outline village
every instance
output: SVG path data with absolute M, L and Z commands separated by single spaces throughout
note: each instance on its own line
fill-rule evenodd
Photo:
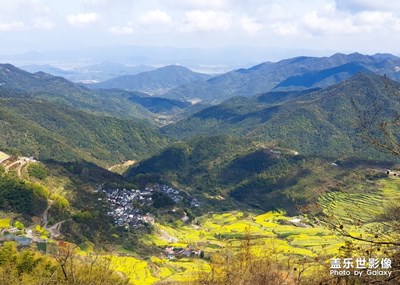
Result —
M 184 248 L 175 248 L 172 246 L 167 246 L 165 249 L 164 253 L 162 253 L 161 257 L 171 260 L 178 258 L 187 257 L 185 258 L 196 257 L 202 258 L 204 257 L 204 253 L 201 249 L 197 248 L 192 249 L 190 245 L 189 245 Z
M 96 191 L 103 193 L 106 197 L 102 198 L 97 198 L 101 201 L 106 201 L 110 209 L 107 214 L 113 218 L 116 225 L 125 227 L 126 228 L 138 228 L 143 226 L 146 224 L 150 224 L 154 223 L 154 216 L 149 213 L 145 213 L 142 209 L 146 206 L 152 206 L 154 202 L 153 199 L 153 195 L 156 191 L 162 193 L 169 197 L 176 204 L 181 203 L 189 205 L 192 207 L 199 207 L 200 203 L 197 198 L 192 198 L 191 195 L 186 192 L 175 189 L 166 185 L 155 184 L 142 189 L 118 189 L 107 190 L 102 188 Z

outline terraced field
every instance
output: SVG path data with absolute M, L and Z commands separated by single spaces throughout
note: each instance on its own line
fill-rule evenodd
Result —
M 340 246 L 344 245 L 344 241 L 322 227 L 315 227 L 305 224 L 296 225 L 291 217 L 287 217 L 284 212 L 270 212 L 260 215 L 251 215 L 240 212 L 230 212 L 221 214 L 210 214 L 199 219 L 199 225 L 185 226 L 178 229 L 156 224 L 155 226 L 177 240 L 179 242 L 170 242 L 156 235 L 146 235 L 145 240 L 148 245 L 153 245 L 163 248 L 169 245 L 180 248 L 185 248 L 188 244 L 193 248 L 201 248 L 207 256 L 228 248 L 235 251 L 240 245 L 243 238 L 246 234 L 250 235 L 254 244 L 252 248 L 254 255 L 261 256 L 272 252 L 281 256 L 316 257 L 322 250 L 328 253 L 336 253 Z M 190 259 L 180 259 L 176 260 L 158 259 L 157 266 L 163 268 L 164 272 L 169 272 L 168 276 L 164 275 L 160 280 L 169 281 L 190 281 L 204 270 L 208 270 L 208 265 L 203 260 L 196 258 Z
M 356 218 L 364 223 L 369 223 L 378 215 L 382 214 L 386 206 L 387 206 L 394 200 L 400 201 L 400 179 L 396 177 L 390 178 L 379 180 L 380 187 L 378 187 L 373 191 L 356 193 L 336 192 L 331 192 L 324 195 L 319 198 L 319 202 L 323 208 L 324 213 L 328 215 L 332 215 L 336 217 L 340 217 L 346 221 L 352 221 Z

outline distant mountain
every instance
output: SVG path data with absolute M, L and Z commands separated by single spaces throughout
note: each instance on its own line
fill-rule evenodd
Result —
M 80 74 L 78 79 L 74 79 L 81 82 L 90 81 L 90 80 L 100 82 L 98 81 L 103 81 L 111 79 L 117 77 L 127 75 L 135 75 L 144 72 L 155 70 L 156 68 L 152 66 L 143 65 L 133 66 L 129 66 L 121 64 L 109 62 L 102 62 L 102 63 L 86 66 L 75 68 L 74 70 Z
M 9 64 L 0 64 L 0 85 L 3 89 L 13 91 L 10 96 L 19 96 L 20 98 L 39 99 L 60 103 L 73 107 L 97 113 L 102 113 L 122 118 L 130 118 L 134 117 L 141 118 L 153 118 L 155 113 L 162 113 L 171 110 L 183 109 L 190 105 L 179 101 L 152 97 L 140 92 L 127 92 L 119 90 L 91 90 L 69 81 L 61 77 L 53 76 L 44 72 L 30 73 Z M 3 92 L 0 97 L 8 96 L 7 92 Z
M 298 93 L 294 92 L 275 92 L 267 93 L 261 96 L 250 98 L 239 97 L 228 100 L 219 105 L 212 106 L 174 124 L 164 127 L 163 131 L 168 135 L 179 138 L 187 138 L 204 135 L 226 134 L 268 141 L 279 141 L 281 146 L 297 150 L 301 153 L 319 155 L 336 158 L 355 155 L 366 157 L 371 157 L 380 155 L 361 140 L 357 131 L 358 115 L 352 102 L 356 102 L 363 110 L 368 110 L 374 106 L 379 106 L 382 113 L 381 117 L 396 112 L 400 106 L 400 99 L 396 96 L 400 91 L 400 84 L 380 76 L 371 74 L 357 74 L 351 78 L 338 84 L 319 91 Z M 275 96 L 280 93 L 280 100 L 279 96 L 268 100 L 268 96 Z
M 64 69 L 59 68 L 49 65 L 34 65 L 36 64 L 21 66 L 21 69 L 25 70 L 32 73 L 38 72 L 42 72 L 50 74 L 56 76 L 60 76 L 74 82 L 91 83 L 95 83 L 113 78 L 120 76 L 127 75 L 134 75 L 143 72 L 150 71 L 156 69 L 155 67 L 143 65 L 133 66 L 127 66 L 122 64 L 107 62 L 92 65 L 75 67 L 76 68 Z
M 26 65 L 20 66 L 20 68 L 31 73 L 42 72 L 50 74 L 54 76 L 58 76 L 63 77 L 70 80 L 73 80 L 78 73 L 76 71 L 63 69 L 55 67 L 51 65 L 45 64 L 41 65 L 35 64 L 29 64 L 31 65 Z
M 310 72 L 299 75 L 289 77 L 277 85 L 274 90 L 291 87 L 295 89 L 303 88 L 320 87 L 325 87 L 336 83 L 344 80 L 355 74 L 362 72 L 367 73 L 370 71 L 367 68 L 360 64 L 351 62 L 353 63 L 349 63 L 331 68 L 326 69 L 319 71 Z
M 141 74 L 123 76 L 112 79 L 96 84 L 91 85 L 88 87 L 95 88 L 109 89 L 116 88 L 126 90 L 141 91 L 150 94 L 161 94 L 175 87 L 193 82 L 204 81 L 212 77 L 210 75 L 194 72 L 183 66 L 172 65 L 170 66 L 166 66 L 152 71 L 140 73 Z
M 248 97 L 274 90 L 294 90 L 319 87 L 326 87 L 346 79 L 358 72 L 365 72 L 367 71 L 382 75 L 385 74 L 390 78 L 396 80 L 400 80 L 400 58 L 386 54 L 379 54 L 371 56 L 355 53 L 350 55 L 340 54 L 336 54 L 330 57 L 299 57 L 283 60 L 275 63 L 271 62 L 263 63 L 247 69 L 239 69 L 210 79 L 204 82 L 196 82 L 177 87 L 163 95 L 163 97 L 187 100 L 191 100 L 195 99 L 218 102 L 236 96 L 243 96 Z

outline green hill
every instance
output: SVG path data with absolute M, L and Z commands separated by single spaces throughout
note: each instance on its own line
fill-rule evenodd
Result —
M 94 162 L 100 165 L 107 165 L 131 159 L 139 159 L 146 157 L 167 145 L 168 140 L 161 137 L 156 129 L 148 124 L 137 120 L 124 120 L 102 115 L 95 115 L 69 107 L 54 103 L 36 100 L 16 99 L 0 99 L 0 149 L 28 156 L 32 155 L 42 160 L 74 161 L 82 159 Z
M 246 98 L 233 98 L 219 105 L 210 107 L 176 123 L 162 128 L 167 135 L 179 138 L 188 138 L 201 135 L 227 134 L 236 136 L 269 141 L 278 141 L 281 146 L 294 149 L 305 155 L 318 155 L 335 158 L 354 156 L 374 159 L 384 157 L 362 141 L 358 129 L 359 115 L 354 107 L 354 103 L 366 114 L 371 113 L 373 108 L 379 107 L 381 119 L 386 115 L 395 113 L 400 103 L 397 96 L 400 89 L 399 84 L 378 75 L 366 74 L 359 74 L 346 81 L 319 91 L 302 94 L 298 96 L 294 93 L 281 103 L 273 99 L 268 102 L 268 95 L 277 95 L 269 92 L 262 97 Z
M 359 185 L 363 185 L 372 191 L 371 184 L 365 181 L 377 174 L 380 178 L 384 173 L 371 172 L 368 167 L 377 169 L 383 166 L 376 166 L 370 161 L 365 168 L 364 162 L 353 160 L 337 165 L 332 164 L 330 160 L 316 157 L 299 155 L 293 150 L 278 147 L 272 143 L 268 143 L 224 136 L 215 137 L 196 138 L 185 143 L 178 143 L 170 146 L 159 154 L 140 162 L 129 169 L 125 175 L 129 180 L 135 183 L 164 183 L 184 189 L 201 198 L 202 203 L 201 212 L 240 209 L 260 209 L 264 211 L 283 209 L 291 214 L 298 214 L 299 207 L 312 205 L 318 201 L 318 197 L 333 191 L 347 191 L 359 193 Z
M 140 162 L 128 170 L 125 176 L 133 182 L 137 183 L 158 182 L 176 185 L 206 199 L 219 196 L 229 198 L 230 192 L 247 181 L 251 181 L 263 173 L 275 179 L 303 159 L 299 156 L 294 156 L 290 150 L 280 150 L 284 155 L 280 156 L 275 153 L 272 145 L 255 142 L 244 139 L 237 139 L 225 136 L 217 136 L 215 137 L 197 138 L 185 143 L 177 143 L 167 148 L 159 154 L 148 159 Z M 210 201 L 218 210 L 227 207 L 236 207 L 228 201 L 211 200 Z M 270 202 L 267 207 L 276 207 Z

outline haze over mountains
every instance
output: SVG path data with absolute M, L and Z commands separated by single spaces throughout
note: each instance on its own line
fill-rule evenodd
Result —
M 58 68 L 48 64 L 44 65 L 33 64 L 27 65 L 22 65 L 21 68 L 29 72 L 35 73 L 40 71 L 51 74 L 55 76 L 60 76 L 72 81 L 76 82 L 89 83 L 96 83 L 102 81 L 108 80 L 119 76 L 128 75 L 134 75 L 143 72 L 150 71 L 156 69 L 155 67 L 143 65 L 133 66 L 129 66 L 121 64 L 109 62 L 102 62 L 102 63 L 71 68 Z
M 349 55 L 341 54 L 335 54 L 329 57 L 297 57 L 274 62 L 267 62 L 248 68 L 243 68 L 214 76 L 194 72 L 182 66 L 173 65 L 151 70 L 152 67 L 143 66 L 129 67 L 118 64 L 106 63 L 81 68 L 86 72 L 85 82 L 91 82 L 92 78 L 96 78 L 92 83 L 102 77 L 107 79 L 99 83 L 86 85 L 91 88 L 118 89 L 143 92 L 167 98 L 196 102 L 201 101 L 217 103 L 235 96 L 243 96 L 248 97 L 270 91 L 278 91 L 299 90 L 313 88 L 323 88 L 344 80 L 359 72 L 370 72 L 387 76 L 395 80 L 400 80 L 400 58 L 389 54 L 376 54 L 371 56 L 354 53 Z M 76 75 L 64 74 L 71 71 L 63 71 L 43 65 L 42 71 L 72 78 Z M 120 75 L 113 78 L 109 78 L 113 73 Z M 35 66 L 32 70 L 38 70 L 41 66 Z

